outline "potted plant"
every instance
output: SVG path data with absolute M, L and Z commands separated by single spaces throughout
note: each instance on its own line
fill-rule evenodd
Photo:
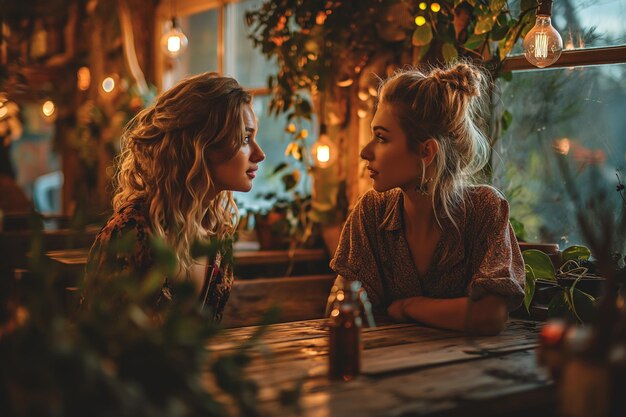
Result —
M 547 306 L 547 317 L 562 317 L 575 320 L 579 322 L 587 322 L 591 319 L 596 298 L 601 294 L 603 279 L 595 274 L 595 263 L 591 259 L 591 253 L 589 249 L 583 246 L 570 246 L 562 252 L 560 265 L 556 270 L 548 254 L 536 249 L 530 249 L 522 252 L 525 264 L 526 281 L 524 305 L 529 314 L 531 303 Z

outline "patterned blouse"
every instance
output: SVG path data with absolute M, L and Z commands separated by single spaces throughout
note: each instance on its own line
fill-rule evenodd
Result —
M 88 279 L 102 279 L 97 275 L 106 275 L 102 272 L 126 272 L 131 271 L 136 277 L 144 277 L 154 265 L 155 257 L 151 244 L 151 238 L 153 234 L 150 224 L 147 207 L 143 201 L 135 200 L 124 205 L 112 216 L 98 234 L 88 256 L 86 275 Z M 200 300 L 203 309 L 210 307 L 214 320 L 220 321 L 233 284 L 233 275 L 231 265 L 225 262 L 221 263 L 222 257 L 219 252 L 207 266 L 200 296 Z M 163 285 L 154 305 L 157 309 L 173 299 L 169 277 L 164 277 Z M 120 243 L 130 235 L 134 236 L 134 242 L 130 250 L 122 250 Z M 117 246 L 112 245 L 113 241 Z
M 465 215 L 455 217 L 460 233 L 456 230 L 449 218 L 440 216 L 443 231 L 427 271 L 422 277 L 415 266 L 403 229 L 403 194 L 399 188 L 382 193 L 371 190 L 362 197 L 350 214 L 343 229 L 338 248 L 329 266 L 337 273 L 347 279 L 361 281 L 376 311 L 384 311 L 394 300 L 416 296 L 423 296 L 435 298 L 453 298 L 467 296 L 476 300 L 487 294 L 497 294 L 505 299 L 510 311 L 521 305 L 524 294 L 525 275 L 523 259 L 514 234 L 508 220 L 509 210 L 508 203 L 498 191 L 488 186 L 476 186 L 467 188 L 465 203 Z

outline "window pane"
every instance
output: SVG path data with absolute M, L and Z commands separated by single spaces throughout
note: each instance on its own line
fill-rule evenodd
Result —
M 574 0 L 560 0 L 553 3 L 552 23 L 562 37 L 564 49 L 580 49 L 596 47 L 626 45 L 626 26 L 623 22 L 626 18 L 626 0 L 586 0 L 582 1 Z M 519 0 L 510 2 L 512 12 L 517 15 L 521 9 Z M 514 48 L 510 55 L 523 54 L 521 38 Z
M 257 141 L 265 153 L 267 157 L 260 165 L 252 190 L 247 193 L 235 193 L 235 197 L 240 206 L 246 209 L 262 209 L 270 207 L 274 202 L 265 198 L 264 193 L 276 193 L 278 197 L 283 197 L 291 200 L 291 192 L 286 192 L 281 178 L 283 174 L 298 169 L 302 174 L 296 190 L 302 195 L 310 193 L 311 185 L 310 177 L 306 173 L 302 165 L 291 156 L 285 156 L 285 150 L 293 135 L 284 131 L 288 123 L 284 114 L 277 117 L 268 114 L 270 96 L 258 96 L 254 98 L 253 107 L 258 120 L 258 128 Z M 307 129 L 310 134 L 307 140 L 307 146 L 311 145 L 315 139 L 311 129 L 311 123 L 304 121 L 298 128 Z M 275 167 L 282 162 L 287 162 L 291 167 L 276 175 L 272 175 Z
M 581 49 L 591 47 L 611 46 L 626 44 L 626 27 L 624 23 L 626 16 L 626 0 L 603 0 L 599 1 L 593 0 L 577 1 L 567 0 L 554 2 L 554 25 L 560 33 L 563 39 L 565 49 Z
M 237 3 L 228 4 L 225 11 L 225 74 L 233 77 L 246 87 L 253 88 L 266 87 L 268 75 L 277 72 L 276 59 L 267 60 L 258 48 L 254 48 L 252 40 L 248 38 L 249 29 L 245 22 L 246 11 L 258 9 L 262 5 L 262 0 L 247 0 Z
M 525 224 L 529 241 L 560 242 L 563 246 L 582 242 L 574 214 L 572 201 L 565 192 L 563 177 L 557 164 L 556 154 L 563 154 L 577 177 L 574 186 L 582 194 L 592 194 L 601 188 L 609 191 L 611 202 L 606 204 L 616 215 L 623 204 L 616 190 L 616 168 L 624 172 L 626 160 L 626 64 L 564 69 L 539 70 L 515 73 L 512 82 L 499 81 L 503 105 L 513 116 L 512 123 L 496 146 L 494 161 L 494 184 L 510 198 L 511 216 Z M 589 177 L 590 166 L 596 167 L 601 174 L 600 178 Z
M 188 49 L 176 59 L 168 60 L 172 67 L 168 70 L 164 71 L 163 84 L 164 89 L 169 88 L 187 76 L 208 71 L 217 71 L 217 53 L 218 13 L 217 9 L 212 9 L 207 11 L 180 17 L 181 28 L 188 38 Z

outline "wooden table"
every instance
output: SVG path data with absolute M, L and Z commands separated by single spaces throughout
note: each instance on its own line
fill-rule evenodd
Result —
M 553 384 L 544 371 L 536 365 L 535 353 L 541 323 L 519 320 L 510 321 L 505 331 L 494 337 L 468 338 L 459 333 L 428 328 L 413 324 L 386 324 L 363 331 L 364 348 L 362 362 L 362 375 L 349 382 L 329 380 L 327 376 L 327 330 L 324 319 L 271 325 L 248 369 L 250 377 L 258 383 L 262 410 L 272 415 L 291 415 L 324 417 L 413 416 L 492 416 L 553 415 Z M 256 327 L 245 327 L 226 331 L 210 343 L 210 350 L 227 352 L 251 336 Z M 297 409 L 281 405 L 278 398 L 281 389 L 290 389 L 300 382 L 304 383 Z

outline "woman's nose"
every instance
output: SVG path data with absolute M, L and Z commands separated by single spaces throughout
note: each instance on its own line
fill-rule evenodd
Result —
M 258 144 L 259 143 L 255 143 L 255 146 L 254 151 L 252 157 L 253 157 L 252 161 L 256 163 L 260 162 L 264 160 L 266 156 L 262 149 Z
M 360 157 L 365 160 L 369 161 L 372 159 L 371 155 L 371 147 L 370 149 L 371 142 L 367 142 L 369 143 L 362 149 L 360 153 Z

